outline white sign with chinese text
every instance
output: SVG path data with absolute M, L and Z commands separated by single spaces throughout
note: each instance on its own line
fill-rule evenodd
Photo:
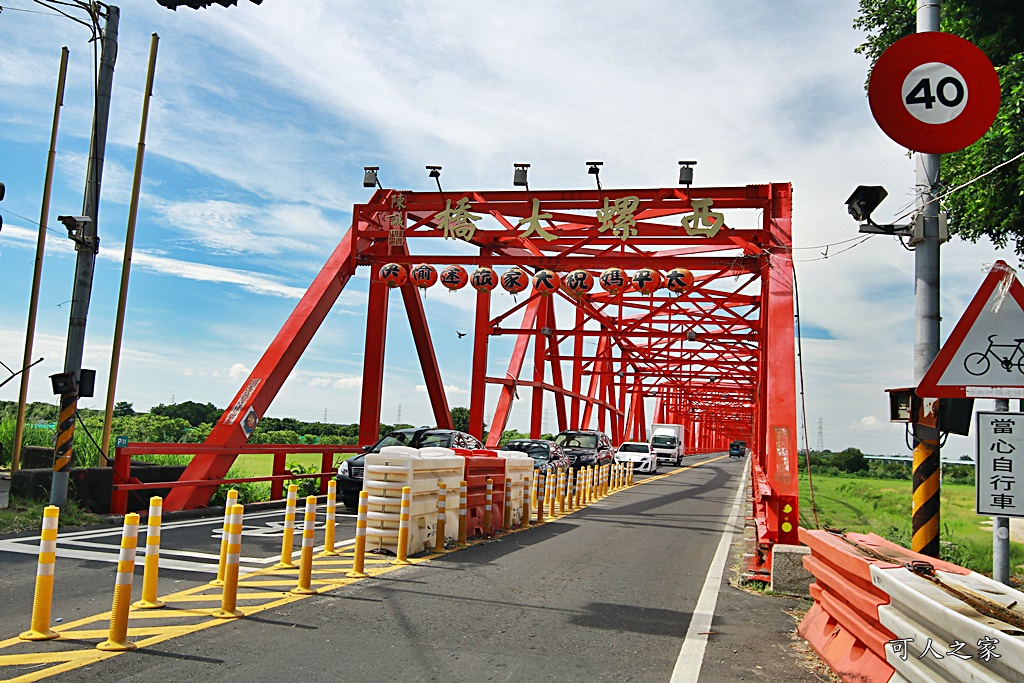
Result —
M 1024 517 L 1024 413 L 994 412 L 978 411 L 976 415 L 977 462 L 976 473 L 976 510 L 978 515 L 1008 517 Z

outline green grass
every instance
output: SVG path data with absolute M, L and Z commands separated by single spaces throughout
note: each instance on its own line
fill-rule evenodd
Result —
M 824 475 L 813 475 L 816 508 L 819 527 L 829 526 L 859 533 L 872 532 L 910 549 L 912 521 L 912 482 L 905 480 L 890 480 Z M 943 559 L 991 576 L 992 570 L 992 531 L 990 525 L 982 526 L 991 518 L 975 514 L 975 487 L 970 485 L 943 484 L 940 501 L 941 555 Z M 800 523 L 807 528 L 815 528 L 807 476 L 800 474 Z M 1024 581 L 1024 544 L 1010 542 L 1011 573 L 1014 579 Z
M 26 499 L 18 497 L 11 497 L 8 509 L 0 509 L 0 533 L 20 533 L 28 531 L 39 531 L 46 502 Z M 81 510 L 75 501 L 69 500 L 59 518 L 59 529 L 67 529 L 91 525 L 108 523 L 104 517 Z

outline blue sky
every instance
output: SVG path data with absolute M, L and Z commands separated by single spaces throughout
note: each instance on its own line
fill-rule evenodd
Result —
M 261 6 L 169 11 L 148 0 L 124 2 L 98 233 L 101 237 L 83 364 L 98 369 L 97 396 L 83 405 L 102 408 L 150 38 L 155 31 L 160 40 L 117 398 L 141 408 L 188 399 L 226 406 L 351 222 L 351 206 L 371 195 L 361 184 L 363 165 L 380 166 L 384 187 L 431 189 L 424 164 L 442 164 L 445 190 L 510 188 L 513 162 L 529 162 L 531 188 L 591 187 L 584 161 L 602 159 L 605 187 L 673 186 L 679 159 L 697 159 L 695 186 L 789 181 L 794 185 L 794 230 L 803 322 L 808 433 L 815 447 L 820 419 L 826 448 L 854 446 L 876 453 L 905 452 L 902 427 L 888 424 L 885 388 L 913 383 L 913 256 L 889 238 L 877 237 L 847 252 L 832 244 L 857 236 L 843 203 L 857 184 L 884 184 L 890 195 L 874 216 L 890 222 L 912 203 L 913 162 L 872 120 L 863 88 L 868 63 L 852 51 L 864 37 L 851 28 L 858 2 L 647 2 L 640 7 L 622 2 L 392 3 L 265 0 Z M 20 0 L 0 12 L 0 179 L 7 187 L 0 247 L 0 360 L 14 367 L 22 358 L 37 229 L 60 48 L 70 47 L 71 61 L 61 126 L 34 355 L 47 359 L 33 371 L 29 400 L 52 401 L 48 375 L 62 368 L 75 252 L 55 218 L 81 212 L 91 106 L 92 49 L 87 28 Z M 361 270 L 348 286 L 267 414 L 308 420 L 357 420 L 367 273 Z M 453 331 L 471 328 L 471 293 L 449 294 L 438 288 L 427 293 L 426 305 L 451 405 L 468 405 L 470 337 L 458 342 Z M 432 421 L 402 309 L 396 300 L 391 309 L 383 421 Z M 983 267 L 999 257 L 1017 265 L 1010 252 L 954 241 L 942 247 L 943 333 L 947 335 L 983 279 Z M 504 374 L 509 346 L 492 344 L 490 374 Z M 510 427 L 527 427 L 529 396 L 516 403 Z M 947 453 L 972 452 L 971 440 L 952 438 Z M 17 400 L 18 382 L 0 388 L 0 400 Z

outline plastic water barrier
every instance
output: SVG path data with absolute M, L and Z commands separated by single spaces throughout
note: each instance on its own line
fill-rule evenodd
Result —
M 880 624 L 896 635 L 897 641 L 887 647 L 886 660 L 897 672 L 892 680 L 923 681 L 975 682 L 1024 681 L 1024 632 L 1021 628 L 1024 612 L 1013 608 L 1024 604 L 1024 594 L 977 573 L 960 574 L 939 570 L 925 576 L 903 568 L 882 571 L 872 567 L 872 582 L 890 597 L 889 604 L 879 608 Z M 985 609 L 991 603 L 998 605 L 996 609 Z M 973 605 L 981 606 L 983 611 L 978 611 Z
M 500 527 L 504 509 L 505 466 L 506 460 L 498 457 L 496 451 L 484 450 L 471 450 L 458 448 L 453 451 L 465 460 L 465 479 L 467 483 L 467 505 L 466 516 L 467 536 L 471 537 L 485 535 Z M 493 481 L 490 517 L 491 528 L 485 531 L 486 481 L 489 477 Z
M 439 482 L 445 483 L 449 491 L 455 491 L 456 508 L 452 517 L 450 505 L 446 513 L 446 526 L 454 521 L 456 529 L 458 522 L 457 499 L 460 481 L 464 478 L 464 460 L 456 456 L 450 449 L 440 448 L 415 449 L 402 446 L 389 446 L 366 456 L 364 473 L 363 488 L 368 494 L 366 538 L 367 549 L 397 552 L 402 487 L 410 487 L 412 495 L 408 553 L 413 554 L 433 546 L 436 526 Z
M 815 578 L 809 589 L 814 604 L 797 630 L 844 681 L 985 682 L 1024 680 L 1024 610 L 1024 594 L 964 568 L 910 551 L 875 535 L 799 529 L 800 540 L 812 550 L 802 561 Z
M 498 456 L 505 459 L 506 467 L 506 477 L 509 481 L 510 490 L 506 492 L 507 504 L 511 506 L 511 514 L 510 519 L 512 525 L 520 525 L 522 521 L 523 502 L 524 496 L 528 496 L 529 492 L 524 485 L 527 478 L 533 479 L 534 473 L 534 462 L 532 458 L 521 452 L 509 451 L 497 451 Z

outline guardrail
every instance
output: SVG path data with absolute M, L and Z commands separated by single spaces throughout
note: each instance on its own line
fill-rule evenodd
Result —
M 270 501 L 283 499 L 285 480 L 320 478 L 319 494 L 327 494 L 328 480 L 335 475 L 334 460 L 338 454 L 360 452 L 360 447 L 353 445 L 288 445 L 248 444 L 236 447 L 212 446 L 201 444 L 131 443 L 115 448 L 113 467 L 114 481 L 112 488 L 110 512 L 121 516 L 127 513 L 129 492 L 175 488 L 179 486 L 214 485 L 266 481 L 270 481 Z M 272 457 L 272 474 L 263 476 L 201 480 L 183 480 L 143 483 L 131 476 L 132 457 L 158 455 L 195 456 L 201 454 L 226 455 L 263 455 Z M 291 456 L 321 454 L 321 472 L 309 474 L 293 474 L 287 468 L 287 458 Z
M 967 569 L 909 551 L 877 535 L 799 529 L 800 540 L 812 550 L 802 561 L 816 579 L 809 587 L 814 604 L 797 630 L 844 681 L 1017 681 L 1024 680 L 1024 644 L 1017 636 L 1024 631 L 1024 611 L 1014 609 L 1024 603 L 1024 594 Z

